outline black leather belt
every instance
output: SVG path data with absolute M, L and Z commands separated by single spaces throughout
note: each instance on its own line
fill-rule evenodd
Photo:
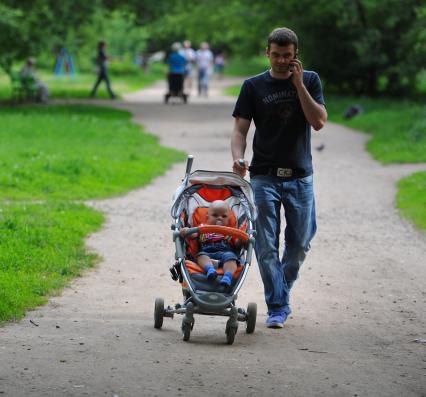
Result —
M 253 167 L 249 167 L 250 176 L 262 175 L 266 175 L 277 176 L 283 178 L 303 178 L 312 174 L 303 170 L 297 169 L 288 168 L 272 167 Z

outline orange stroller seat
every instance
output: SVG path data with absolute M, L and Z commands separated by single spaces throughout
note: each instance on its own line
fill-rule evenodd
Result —
M 207 219 L 208 207 L 197 207 L 194 212 L 190 223 L 193 227 L 197 227 L 203 224 L 207 224 Z M 195 258 L 199 250 L 199 243 L 197 239 L 187 239 L 187 256 Z M 196 263 L 189 259 L 185 260 L 186 267 L 190 275 L 198 273 L 204 274 L 204 269 Z M 230 215 L 229 227 L 236 228 L 237 223 L 235 214 L 231 210 Z M 244 267 L 242 263 L 233 274 L 233 278 L 237 280 Z M 217 270 L 218 275 L 223 275 L 223 269 L 221 268 Z M 187 283 L 183 282 L 181 287 L 185 288 Z M 245 225 L 239 229 L 245 230 Z

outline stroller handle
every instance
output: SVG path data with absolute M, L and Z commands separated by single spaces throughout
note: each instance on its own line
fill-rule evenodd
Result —
M 188 155 L 187 157 L 187 161 L 185 175 L 186 176 L 190 174 L 194 158 L 194 156 L 192 155 Z
M 218 233 L 223 235 L 228 236 L 234 237 L 239 239 L 245 243 L 250 240 L 250 236 L 245 232 L 239 229 L 231 227 L 226 226 L 214 225 L 204 225 L 198 227 L 190 228 L 186 231 L 185 236 L 188 236 L 195 233 Z

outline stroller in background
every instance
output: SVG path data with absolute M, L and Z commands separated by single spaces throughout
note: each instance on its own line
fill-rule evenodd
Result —
M 198 170 L 191 173 L 193 157 L 188 156 L 185 176 L 182 183 L 175 193 L 171 213 L 173 219 L 172 228 L 176 251 L 175 256 L 176 262 L 170 269 L 172 279 L 181 283 L 184 300 L 182 304 L 176 304 L 174 308 L 169 306 L 165 309 L 163 298 L 157 298 L 155 302 L 154 317 L 154 326 L 158 329 L 162 328 L 164 316 L 173 318 L 174 314 L 183 314 L 182 327 L 183 341 L 188 341 L 194 325 L 194 314 L 225 316 L 229 317 L 225 329 L 227 344 L 233 344 L 238 327 L 238 322 L 246 322 L 246 333 L 253 333 L 256 325 L 257 307 L 256 303 L 249 303 L 247 309 L 237 308 L 235 301 L 247 275 L 251 262 L 256 233 L 254 224 L 257 214 L 251 185 L 238 175 L 231 172 L 218 172 Z M 219 275 L 215 281 L 208 280 L 202 268 L 193 261 L 198 249 L 198 241 L 194 239 L 182 239 L 178 231 L 184 227 L 189 227 L 186 236 L 196 233 L 217 233 L 238 238 L 244 243 L 240 253 L 241 259 L 240 265 L 233 276 L 233 281 L 229 290 L 219 283 L 223 274 L 223 269 L 216 269 Z M 208 206 L 215 200 L 225 200 L 231 209 L 230 226 L 207 225 L 199 226 L 206 223 Z
M 184 93 L 184 81 L 185 75 L 178 73 L 168 73 L 168 87 L 169 91 L 165 94 L 164 101 L 167 104 L 172 96 L 173 97 L 181 98 L 186 105 L 188 99 L 188 95 Z

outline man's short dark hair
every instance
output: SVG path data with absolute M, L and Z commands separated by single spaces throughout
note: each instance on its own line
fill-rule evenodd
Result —
M 268 38 L 268 50 L 270 47 L 272 42 L 280 46 L 287 46 L 291 44 L 293 44 L 295 49 L 295 52 L 298 48 L 298 40 L 297 36 L 294 31 L 288 28 L 282 27 L 284 28 L 277 28 L 273 30 L 270 34 Z

